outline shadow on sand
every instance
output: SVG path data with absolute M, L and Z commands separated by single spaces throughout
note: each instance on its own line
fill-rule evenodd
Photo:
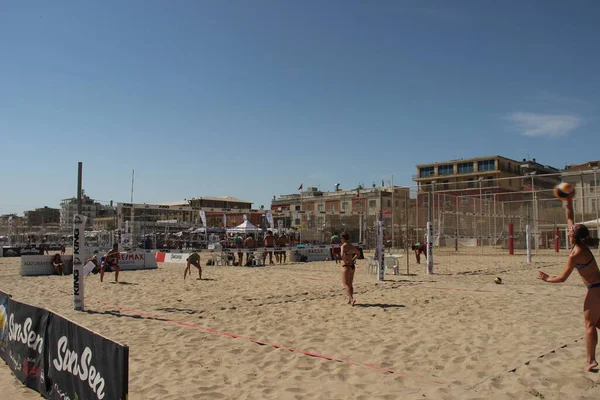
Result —
M 383 309 L 392 308 L 403 308 L 407 307 L 405 305 L 393 304 L 373 303 L 369 303 L 362 304 L 358 303 L 360 304 L 355 304 L 354 307 L 371 308 L 385 308 Z

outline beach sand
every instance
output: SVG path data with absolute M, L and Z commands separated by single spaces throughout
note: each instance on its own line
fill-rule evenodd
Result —
M 48 308 L 114 340 L 130 346 L 130 399 L 348 399 L 600 399 L 600 374 L 584 371 L 586 359 L 582 307 L 586 289 L 575 272 L 565 284 L 548 284 L 536 279 L 538 268 L 558 275 L 567 259 L 564 249 L 559 255 L 539 253 L 532 264 L 525 263 L 525 256 L 491 255 L 463 252 L 459 256 L 448 252 L 436 255 L 436 275 L 427 276 L 424 263 L 417 265 L 410 254 L 410 275 L 406 276 L 406 258 L 400 260 L 402 275 L 386 274 L 386 282 L 377 282 L 375 275 L 368 274 L 366 260 L 359 260 L 355 278 L 356 307 L 347 306 L 340 277 L 340 266 L 331 261 L 250 268 L 214 266 L 204 267 L 204 281 L 196 280 L 196 272 L 184 282 L 182 264 L 160 264 L 157 271 L 123 271 L 118 285 L 111 282 L 115 276 L 108 273 L 103 284 L 95 274 L 86 279 L 86 312 L 72 311 L 71 277 L 20 277 L 18 258 L 0 258 L 0 289 L 13 295 L 16 300 Z M 34 399 L 40 396 L 22 386 L 11 374 L 6 364 L 0 363 L 0 384 L 3 399 Z M 503 285 L 493 283 L 496 276 L 503 278 Z

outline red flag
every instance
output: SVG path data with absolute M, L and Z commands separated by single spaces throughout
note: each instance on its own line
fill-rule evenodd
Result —
M 302 190 L 303 186 L 303 184 L 301 184 L 298 189 L 298 191 Z

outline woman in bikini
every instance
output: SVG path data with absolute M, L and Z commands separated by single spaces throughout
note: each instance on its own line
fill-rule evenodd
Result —
M 186 260 L 187 263 L 186 268 L 184 271 L 184 280 L 185 280 L 188 273 L 191 277 L 191 267 L 192 265 L 198 269 L 199 276 L 198 280 L 202 280 L 202 270 L 200 262 L 200 256 L 197 251 L 194 251 Z
M 348 296 L 348 302 L 351 306 L 355 305 L 356 301 L 353 296 L 354 292 L 353 287 L 353 281 L 355 270 L 355 261 L 360 255 L 360 251 L 349 242 L 349 235 L 345 232 L 341 235 L 342 241 L 341 251 L 342 267 L 342 281 Z
M 568 225 L 568 234 L 570 243 L 572 247 L 567 263 L 566 268 L 560 276 L 551 276 L 541 271 L 538 272 L 538 278 L 546 282 L 556 283 L 565 282 L 573 271 L 576 268 L 584 283 L 588 287 L 584 303 L 584 315 L 586 331 L 587 371 L 595 369 L 598 365 L 595 356 L 595 352 L 598 339 L 597 329 L 600 329 L 600 271 L 597 263 L 593 255 L 588 246 L 597 246 L 599 238 L 590 238 L 588 229 L 585 225 L 579 224 L 574 224 L 573 220 L 574 216 L 572 201 L 573 197 L 570 197 L 565 204 L 566 214 Z

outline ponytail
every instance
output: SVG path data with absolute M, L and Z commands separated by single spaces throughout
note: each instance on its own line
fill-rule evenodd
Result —
M 596 247 L 599 245 L 600 239 L 587 236 L 579 241 L 589 247 Z

